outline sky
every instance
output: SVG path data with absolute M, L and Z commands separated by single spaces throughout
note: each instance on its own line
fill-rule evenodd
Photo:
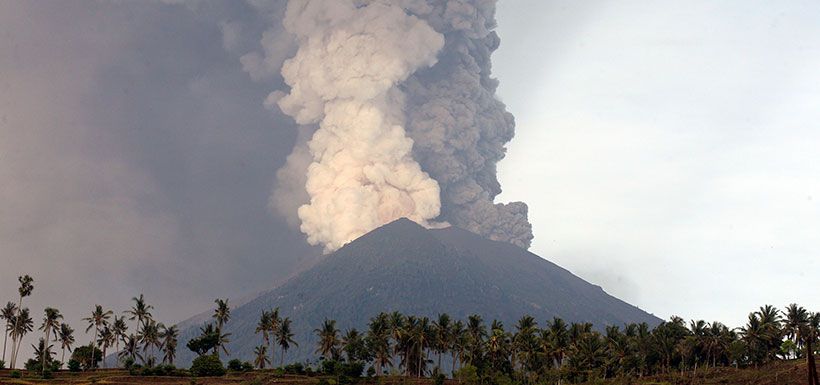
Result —
M 527 201 L 535 238 L 531 250 L 663 319 L 674 314 L 741 325 L 748 312 L 767 302 L 781 307 L 793 301 L 820 311 L 820 260 L 813 253 L 820 248 L 820 153 L 815 150 L 820 140 L 820 37 L 820 5 L 812 2 L 628 2 L 507 0 L 500 2 L 497 15 L 501 47 L 493 56 L 500 97 L 517 119 L 517 132 L 500 167 L 503 201 Z M 269 62 L 241 60 L 279 37 L 271 24 L 281 16 L 281 2 L 113 2 L 101 1 L 31 2 L 0 0 L 0 300 L 15 300 L 18 274 L 34 275 L 35 293 L 26 303 L 38 315 L 44 306 L 58 306 L 76 328 L 96 302 L 122 312 L 132 297 L 144 292 L 158 319 L 173 323 L 210 307 L 215 297 L 237 298 L 268 287 L 314 261 L 322 252 L 267 207 L 276 174 L 298 137 L 292 119 L 263 105 L 266 95 L 284 85 L 275 68 L 292 52 L 286 40 Z
M 500 167 L 503 200 L 528 201 L 535 235 L 532 251 L 603 287 L 606 291 L 664 318 L 673 315 L 719 321 L 736 326 L 744 324 L 747 314 L 763 304 L 785 305 L 794 302 L 820 310 L 820 128 L 820 23 L 820 3 L 809 1 L 735 1 L 639 2 L 517 0 L 499 2 L 497 17 L 501 45 L 494 57 L 494 73 L 500 81 L 499 95 L 516 118 L 517 132 Z

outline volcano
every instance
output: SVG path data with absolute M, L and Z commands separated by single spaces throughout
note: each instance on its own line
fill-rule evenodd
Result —
M 472 314 L 480 314 L 487 323 L 497 318 L 510 328 L 522 315 L 530 314 L 542 325 L 556 315 L 569 322 L 592 322 L 596 328 L 633 322 L 659 323 L 660 319 L 603 291 L 601 287 L 589 283 L 558 266 L 528 251 L 508 243 L 492 241 L 458 228 L 427 229 L 407 219 L 400 219 L 374 230 L 326 256 L 318 263 L 280 285 L 234 308 L 225 331 L 232 334 L 228 346 L 232 358 L 253 361 L 253 347 L 261 345 L 261 336 L 254 333 L 261 311 L 279 307 L 281 317 L 290 317 L 298 347 L 292 347 L 287 353 L 286 361 L 291 362 L 315 358 L 316 338 L 313 332 L 327 318 L 337 320 L 337 325 L 342 331 L 354 327 L 364 331 L 370 318 L 381 312 L 399 311 L 405 314 L 434 317 L 443 312 L 457 319 L 465 319 Z M 212 321 L 202 314 L 180 324 L 182 330 L 178 362 L 190 362 L 194 355 L 184 347 L 188 339 L 197 335 L 201 323 Z

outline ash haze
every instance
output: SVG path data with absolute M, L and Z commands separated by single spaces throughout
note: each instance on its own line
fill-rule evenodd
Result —
M 452 7 L 451 19 L 434 17 L 423 1 L 402 0 L 414 16 L 441 35 L 438 40 L 422 26 L 412 30 L 431 39 L 388 80 L 388 96 L 356 99 L 374 106 L 415 143 L 411 155 L 389 160 L 415 171 L 418 165 L 440 188 L 439 216 L 430 206 L 419 218 L 446 221 L 532 250 L 663 318 L 673 314 L 740 324 L 747 312 L 766 302 L 781 306 L 794 300 L 811 309 L 820 308 L 820 5 L 813 2 L 604 2 L 502 1 L 495 16 L 502 45 L 491 31 L 495 2 L 479 0 L 477 9 Z M 307 220 L 320 214 L 296 211 L 312 198 L 304 188 L 311 176 L 302 171 L 317 160 L 312 125 L 332 116 L 300 120 L 300 109 L 316 106 L 316 95 L 296 98 L 291 91 L 303 79 L 282 72 L 284 61 L 299 54 L 302 45 L 287 32 L 306 35 L 285 23 L 286 1 L 0 1 L 0 301 L 13 300 L 20 273 L 35 276 L 34 295 L 25 302 L 38 320 L 44 306 L 57 306 L 79 331 L 80 321 L 96 302 L 119 312 L 140 292 L 155 306 L 155 316 L 167 323 L 186 318 L 210 307 L 214 297 L 236 298 L 270 286 L 312 262 L 327 246 L 350 236 L 318 237 L 310 247 L 300 229 Z M 309 221 L 308 232 L 328 228 L 321 222 Z M 414 21 L 407 15 L 395 16 L 410 26 Z
M 494 71 L 501 81 L 500 95 L 516 117 L 518 132 L 500 169 L 504 199 L 528 201 L 535 237 L 531 250 L 600 285 L 618 297 L 664 317 L 672 314 L 742 325 L 748 312 L 765 303 L 782 307 L 793 301 L 820 310 L 820 97 L 820 3 L 812 1 L 721 1 L 654 2 L 556 1 L 525 0 L 499 3 L 497 16 L 502 44 L 494 58 Z

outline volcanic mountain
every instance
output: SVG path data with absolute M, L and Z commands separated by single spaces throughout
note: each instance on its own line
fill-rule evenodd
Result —
M 279 307 L 281 317 L 290 317 L 298 347 L 292 347 L 287 353 L 286 361 L 292 362 L 315 358 L 316 337 L 312 330 L 319 328 L 325 318 L 337 320 L 337 325 L 342 331 L 354 327 L 365 331 L 369 319 L 380 312 L 400 311 L 405 314 L 433 317 L 445 312 L 457 319 L 465 319 L 472 314 L 480 314 L 487 323 L 496 318 L 511 328 L 517 319 L 528 313 L 542 324 L 555 315 L 572 322 L 593 322 L 597 328 L 633 322 L 646 322 L 653 326 L 660 322 L 658 318 L 605 293 L 602 289 L 575 276 L 568 271 L 536 255 L 511 244 L 488 240 L 460 228 L 427 229 L 407 219 L 400 219 L 372 231 L 328 255 L 317 264 L 280 285 L 234 308 L 225 331 L 232 334 L 228 346 L 232 358 L 253 361 L 253 347 L 261 344 L 262 336 L 254 333 L 258 319 L 263 310 Z M 197 334 L 202 323 L 212 321 L 199 315 L 181 324 L 182 332 L 179 347 L 179 363 L 189 362 L 194 356 L 184 347 L 187 340 Z

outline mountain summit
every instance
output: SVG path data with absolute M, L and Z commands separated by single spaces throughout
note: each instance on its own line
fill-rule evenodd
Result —
M 321 325 L 325 318 L 335 319 L 340 330 L 356 327 L 365 331 L 368 320 L 380 312 L 400 311 L 405 314 L 433 317 L 445 312 L 457 319 L 465 319 L 472 314 L 479 314 L 488 322 L 497 319 L 510 326 L 523 315 L 529 314 L 542 324 L 555 315 L 569 322 L 593 322 L 597 328 L 633 322 L 659 323 L 660 319 L 618 299 L 560 267 L 532 253 L 511 244 L 488 240 L 460 228 L 427 229 L 407 219 L 399 219 L 372 231 L 328 255 L 320 262 L 282 284 L 235 308 L 225 331 L 233 334 L 228 348 L 232 357 L 252 361 L 253 347 L 260 344 L 261 336 L 253 334 L 261 311 L 279 307 L 281 316 L 292 318 L 295 337 L 300 346 L 289 349 L 286 360 L 291 361 L 313 358 L 316 342 L 313 330 Z M 180 361 L 192 360 L 191 352 L 184 348 L 186 340 L 198 333 L 196 322 L 183 322 L 189 327 L 183 330 L 180 346 Z

